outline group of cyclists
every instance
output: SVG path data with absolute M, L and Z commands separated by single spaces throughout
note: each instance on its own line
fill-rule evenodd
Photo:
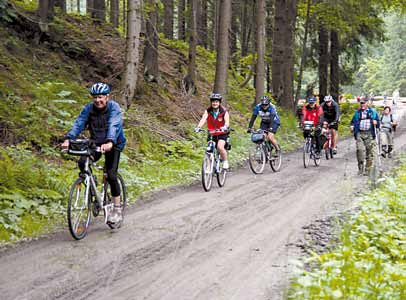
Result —
M 109 223 L 121 222 L 122 218 L 120 203 L 120 188 L 117 178 L 117 174 L 121 151 L 125 148 L 126 140 L 124 136 L 122 115 L 119 103 L 109 98 L 110 88 L 108 84 L 99 82 L 91 86 L 90 91 L 93 101 L 85 105 L 83 109 L 75 121 L 73 127 L 65 136 L 61 148 L 68 149 L 70 139 L 75 139 L 85 129 L 89 129 L 91 138 L 101 148 L 101 153 L 95 155 L 94 160 L 100 159 L 102 153 L 105 153 L 105 165 L 108 182 L 110 186 L 114 204 L 113 213 L 109 214 Z M 359 97 L 360 108 L 354 113 L 350 127 L 356 140 L 357 155 L 359 174 L 366 174 L 373 164 L 375 140 L 377 133 L 377 128 L 381 128 L 381 136 L 387 143 L 382 155 L 390 157 L 393 149 L 393 132 L 398 122 L 393 117 L 389 106 L 385 107 L 383 115 L 380 119 L 375 109 L 369 107 L 365 97 Z M 333 153 L 337 153 L 338 128 L 340 117 L 340 111 L 338 103 L 329 95 L 324 97 L 322 104 L 318 104 L 315 97 L 309 97 L 299 114 L 301 126 L 306 121 L 312 121 L 315 127 L 314 136 L 316 147 L 316 155 L 319 156 L 326 139 L 326 130 L 331 128 Z M 229 169 L 227 155 L 230 120 L 229 112 L 222 104 L 222 95 L 214 92 L 210 97 L 210 105 L 204 112 L 195 130 L 196 132 L 200 131 L 202 126 L 207 122 L 208 130 L 213 137 L 222 162 L 222 168 Z M 275 107 L 268 96 L 262 96 L 259 104 L 254 107 L 247 131 L 248 133 L 252 132 L 255 121 L 258 115 L 261 119 L 260 128 L 275 148 L 277 156 L 280 148 L 275 136 L 280 124 L 280 119 Z M 79 168 L 83 171 L 83 158 L 78 161 Z

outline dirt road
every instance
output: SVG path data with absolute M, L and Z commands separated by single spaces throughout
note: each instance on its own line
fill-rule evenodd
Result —
M 205 193 L 200 185 L 169 192 L 162 192 L 151 201 L 140 202 L 129 210 L 124 227 L 117 231 L 110 231 L 103 223 L 92 224 L 89 234 L 84 240 L 77 242 L 72 240 L 67 230 L 38 241 L 27 243 L 0 253 L 0 299 L 171 299 L 177 300 L 190 299 L 283 299 L 291 269 L 290 261 L 300 255 L 297 249 L 287 245 L 300 239 L 303 233 L 301 228 L 313 220 L 352 206 L 355 193 L 366 186 L 367 178 L 356 176 L 355 142 L 352 138 L 339 143 L 339 154 L 332 161 L 323 159 L 319 167 L 303 168 L 301 151 L 285 155 L 282 170 L 278 173 L 273 173 L 268 166 L 264 175 L 254 176 L 247 167 L 233 172 L 223 189 L 215 185 L 210 193 Z M 406 134 L 400 134 L 396 140 L 396 148 L 401 149 L 406 143 Z

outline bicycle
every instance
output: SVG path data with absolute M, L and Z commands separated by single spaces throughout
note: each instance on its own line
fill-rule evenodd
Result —
M 333 159 L 334 151 L 333 144 L 333 136 L 334 132 L 333 131 L 334 129 L 329 126 L 332 124 L 327 124 L 326 122 L 326 127 L 324 127 L 327 131 L 326 137 L 328 138 L 324 144 L 324 149 L 326 160 Z
M 321 159 L 319 155 L 316 155 L 316 148 L 314 132 L 314 126 L 313 121 L 304 121 L 303 128 L 304 135 L 305 137 L 303 149 L 303 160 L 304 168 L 308 168 L 311 158 L 314 162 L 315 166 L 319 166 L 320 162 Z
M 69 230 L 73 238 L 77 240 L 83 239 L 87 234 L 91 218 L 91 214 L 96 218 L 102 209 L 104 213 L 104 223 L 108 225 L 111 229 L 119 229 L 122 225 L 123 221 L 115 224 L 108 222 L 108 216 L 112 211 L 114 206 L 109 185 L 107 181 L 107 176 L 105 168 L 99 166 L 94 162 L 93 155 L 96 152 L 100 152 L 100 147 L 96 147 L 92 141 L 87 139 L 79 139 L 75 140 L 70 140 L 69 146 L 67 153 L 71 155 L 86 157 L 84 169 L 80 174 L 71 187 L 68 202 L 67 215 Z M 120 195 L 122 212 L 123 216 L 127 200 L 126 187 L 123 179 L 121 175 L 117 173 L 117 177 L 121 191 Z M 100 193 L 97 189 L 97 179 L 93 172 L 92 167 L 103 170 L 103 177 Z
M 202 186 L 206 192 L 210 191 L 211 187 L 212 187 L 213 175 L 216 176 L 219 187 L 223 187 L 225 185 L 227 173 L 227 170 L 222 168 L 221 160 L 220 159 L 220 155 L 216 147 L 216 144 L 213 139 L 213 134 L 217 132 L 225 132 L 221 130 L 209 131 L 200 128 L 199 132 L 208 132 L 208 140 L 203 160 L 202 165 L 201 177 L 202 181 Z
M 256 144 L 250 148 L 249 153 L 249 164 L 250 168 L 254 174 L 262 174 L 265 167 L 266 162 L 269 162 L 271 168 L 274 172 L 278 172 L 281 167 L 282 159 L 281 150 L 277 151 L 271 142 L 266 139 L 268 131 L 264 130 L 255 130 L 251 132 L 251 141 Z

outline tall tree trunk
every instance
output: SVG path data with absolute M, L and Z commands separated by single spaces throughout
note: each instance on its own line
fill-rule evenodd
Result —
M 216 49 L 218 48 L 219 30 L 222 30 L 218 27 L 220 26 L 221 6 L 221 0 L 216 0 L 218 1 L 214 1 L 215 8 L 214 21 L 213 28 L 214 26 L 214 49 Z
M 241 14 L 241 56 L 244 57 L 248 55 L 249 53 L 249 45 L 251 37 L 252 27 L 253 22 L 252 18 L 252 14 L 250 12 L 254 10 L 253 3 L 251 0 L 241 0 L 243 1 L 242 5 Z
M 340 47 L 339 42 L 338 32 L 334 30 L 332 30 L 330 34 L 330 42 L 331 40 L 330 49 L 330 53 L 331 57 L 330 64 L 330 93 L 333 98 L 338 102 L 339 92 L 339 48 Z
M 257 0 L 257 12 L 256 41 L 257 55 L 256 72 L 255 89 L 256 91 L 255 102 L 258 103 L 260 99 L 264 94 L 265 66 L 265 0 Z
M 188 74 L 184 80 L 186 92 L 195 91 L 196 73 L 196 47 L 197 43 L 196 36 L 197 36 L 196 31 L 197 23 L 196 21 L 198 0 L 189 0 L 189 14 L 190 12 L 189 21 L 189 27 L 188 25 L 189 32 L 189 51 Z
M 128 36 L 127 27 L 129 26 L 126 26 L 127 22 L 128 15 L 127 10 L 127 5 L 128 1 L 132 1 L 130 0 L 123 0 L 122 3 L 122 22 L 124 38 Z M 139 1 L 142 5 L 142 0 L 140 0 Z M 138 0 L 137 1 L 138 3 Z
M 273 22 L 273 20 L 274 15 L 273 10 L 274 0 L 269 0 L 267 1 L 266 2 L 266 18 L 265 22 L 266 37 L 266 45 L 265 49 L 271 49 L 272 45 Z M 270 57 L 271 52 L 265 57 L 269 58 L 267 60 L 266 67 L 267 65 L 266 74 L 266 90 L 269 94 L 270 93 L 272 89 L 271 74 L 271 66 L 269 62 L 271 60 Z
M 328 73 L 329 56 L 328 49 L 328 41 L 329 43 L 328 31 L 324 28 L 322 24 L 319 24 L 319 31 L 318 29 L 319 37 L 319 64 L 318 68 L 319 82 L 319 96 L 320 102 L 322 102 L 327 93 Z
M 266 63 L 266 89 L 267 93 L 271 93 L 272 92 L 272 88 L 271 83 L 272 85 L 271 78 L 271 67 L 270 63 Z
M 178 14 L 177 12 L 178 20 L 178 40 L 185 40 L 185 0 L 178 0 Z
M 37 12 L 37 14 L 39 17 L 40 22 L 39 24 L 41 31 L 46 32 L 48 31 L 48 22 L 52 20 L 54 16 L 54 0 L 39 0 Z
M 233 66 L 236 70 L 238 67 L 238 45 L 237 47 L 239 29 L 238 22 L 238 15 L 240 11 L 240 6 L 238 2 L 239 1 L 232 3 L 232 13 L 231 24 L 230 41 L 230 45 L 231 61 L 233 65 Z
M 86 11 L 87 15 L 91 17 L 92 19 L 94 16 L 94 4 L 95 6 L 94 0 L 87 0 L 86 3 Z
M 62 13 L 66 13 L 67 12 L 66 1 L 67 0 L 56 0 L 55 2 L 55 6 L 58 7 L 60 7 Z
M 157 31 L 158 17 L 158 13 L 157 0 L 148 0 L 149 5 L 151 10 L 149 12 L 146 18 L 146 35 L 144 51 L 144 67 L 145 65 L 144 75 L 145 79 L 150 82 L 157 82 L 159 70 L 158 65 L 158 35 Z
M 139 52 L 141 24 L 141 0 L 128 0 L 128 14 L 127 18 L 128 22 L 126 46 L 126 53 L 125 68 L 123 82 L 124 88 L 123 99 L 122 103 L 127 109 L 131 104 L 132 100 L 134 97 L 137 85 L 138 75 L 139 56 Z
M 199 6 L 200 10 L 198 11 L 197 18 L 197 39 L 198 45 L 202 46 L 205 48 L 209 47 L 208 46 L 208 5 L 207 0 L 200 0 L 199 2 Z
M 275 12 L 272 51 L 272 84 L 274 96 L 275 96 L 278 103 L 283 107 L 290 110 L 294 111 L 293 86 L 294 64 L 294 39 L 295 25 L 297 13 L 297 0 L 275 0 Z
M 300 96 L 303 73 L 307 57 L 307 43 L 308 31 L 310 20 L 310 10 L 312 2 L 312 0 L 308 0 L 307 3 L 306 17 L 305 26 L 305 30 L 303 39 L 302 44 L 302 53 L 300 65 L 298 78 L 297 83 L 297 88 L 295 98 L 295 108 L 297 105 L 297 103 Z
M 77 0 L 76 3 L 77 9 L 77 13 L 80 14 L 80 0 Z
M 173 13 L 174 9 L 174 4 L 173 0 L 165 0 L 163 1 L 164 5 L 164 21 L 163 32 L 166 38 L 173 39 L 173 35 L 174 17 Z
M 105 0 L 94 0 L 94 8 L 93 13 L 92 15 L 96 22 L 99 23 L 104 23 L 106 19 L 106 5 Z
M 110 0 L 110 21 L 111 23 L 114 28 L 118 28 L 119 24 L 119 0 Z
M 216 70 L 214 88 L 214 92 L 223 94 L 223 99 L 226 100 L 227 86 L 228 75 L 229 57 L 229 32 L 231 24 L 231 0 L 219 0 L 220 4 L 220 14 L 221 18 L 219 18 L 218 35 L 217 55 L 216 62 Z

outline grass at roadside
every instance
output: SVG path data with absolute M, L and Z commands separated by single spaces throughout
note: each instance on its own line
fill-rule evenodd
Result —
M 304 264 L 298 263 L 297 273 L 289 293 L 289 299 L 406 299 L 406 161 L 403 157 L 401 166 L 396 172 L 396 178 L 387 178 L 378 189 L 366 194 L 360 204 L 360 209 L 350 217 L 343 227 L 341 232 L 338 246 L 332 251 L 306 259 L 305 263 L 311 266 L 309 271 L 305 270 Z

